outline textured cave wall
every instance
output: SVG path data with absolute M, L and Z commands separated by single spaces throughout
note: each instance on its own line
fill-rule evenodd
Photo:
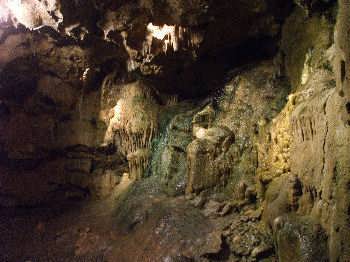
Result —
M 83 198 L 89 194 L 105 196 L 118 182 L 122 171 L 118 171 L 125 163 L 124 158 L 111 146 L 104 146 L 103 141 L 107 126 L 99 118 L 101 103 L 100 92 L 93 89 L 95 81 L 88 70 L 91 61 L 89 55 L 93 50 L 69 44 L 63 45 L 58 41 L 48 36 L 24 30 L 15 30 L 11 27 L 4 25 L 1 29 L 1 56 L 0 60 L 1 110 L 1 206 L 35 204 L 43 200 L 54 201 L 69 198 Z
M 1 19 L 0 37 L 1 163 L 1 206 L 35 204 L 43 200 L 73 198 L 83 198 L 87 195 L 106 196 L 119 181 L 122 174 L 134 166 L 133 161 L 144 168 L 134 172 L 136 177 L 141 177 L 148 165 L 150 142 L 157 134 L 157 113 L 182 97 L 199 98 L 218 88 L 226 73 L 232 66 L 244 63 L 247 54 L 250 61 L 271 56 L 276 52 L 276 44 L 282 22 L 291 9 L 292 2 L 266 1 L 241 1 L 232 3 L 205 1 L 123 1 L 117 4 L 112 1 L 22 1 L 22 6 L 9 6 L 1 11 L 5 14 Z M 151 49 L 154 59 L 149 63 L 143 53 L 145 41 L 148 35 L 147 26 L 149 22 L 161 25 L 165 23 L 186 28 L 188 33 L 178 52 L 170 50 L 166 55 L 163 51 L 164 41 L 155 39 Z M 132 112 L 121 122 L 118 113 L 118 100 L 124 100 L 136 102 L 128 111 L 138 108 L 138 112 Z M 135 94 L 129 95 L 129 89 L 141 82 L 145 84 Z M 137 66 L 131 73 L 127 70 L 131 60 Z M 258 57 L 251 55 L 251 50 L 257 50 Z M 263 46 L 259 44 L 261 39 L 268 39 Z M 1 7 L 6 7 L 7 1 L 0 1 Z M 195 46 L 186 44 L 199 39 Z M 147 115 L 146 111 L 153 111 L 152 116 Z M 142 126 L 141 121 L 149 123 Z
M 192 126 L 187 133 L 192 132 L 193 137 L 187 148 L 187 171 L 182 171 L 182 176 L 187 177 L 187 194 L 201 194 L 209 190 L 229 193 L 231 198 L 251 202 L 257 197 L 259 206 L 263 208 L 262 220 L 271 227 L 275 241 L 275 248 L 280 261 L 307 261 L 311 259 L 319 261 L 348 261 L 348 203 L 349 146 L 348 111 L 348 95 L 346 89 L 348 71 L 346 50 L 348 43 L 348 26 L 346 22 L 348 4 L 341 3 L 338 7 L 333 4 L 324 9 L 314 9 L 296 8 L 287 20 L 282 30 L 281 53 L 272 62 L 231 72 L 234 76 L 214 102 L 192 117 Z M 292 87 L 285 83 L 284 74 L 288 77 Z M 168 158 L 169 152 L 165 150 L 163 154 Z M 169 143 L 166 147 L 175 147 Z
M 326 146 L 328 163 L 326 165 L 329 171 L 330 177 L 327 187 L 333 189 L 333 195 L 328 197 L 335 201 L 331 215 L 330 238 L 330 243 L 331 257 L 332 261 L 347 261 L 350 259 L 349 240 L 349 185 L 350 162 L 349 147 L 350 143 L 349 116 L 350 85 L 349 81 L 350 41 L 350 34 L 349 30 L 350 26 L 350 1 L 339 1 L 339 11 L 335 37 L 336 48 L 335 69 L 337 84 L 337 92 L 331 98 L 329 112 L 330 119 L 329 120 L 330 128 L 329 139 Z
M 293 230 L 298 231 L 297 226 L 299 222 L 288 222 L 288 217 L 284 214 L 298 214 L 301 218 L 305 217 L 311 218 L 312 224 L 320 224 L 328 236 L 328 245 L 330 261 L 349 261 L 348 228 L 348 207 L 349 141 L 349 129 L 347 105 L 348 101 L 347 80 L 348 69 L 346 65 L 348 57 L 349 29 L 348 19 L 349 3 L 340 1 L 338 9 L 337 23 L 334 30 L 331 21 L 325 18 L 325 13 L 320 14 L 314 13 L 310 18 L 306 18 L 296 12 L 289 17 L 298 27 L 298 20 L 303 22 L 305 30 L 300 30 L 290 39 L 291 35 L 285 33 L 301 28 L 288 25 L 288 19 L 284 29 L 287 45 L 281 46 L 286 56 L 286 70 L 291 80 L 293 93 L 289 97 L 289 102 L 271 128 L 270 135 L 272 140 L 268 154 L 268 160 L 264 162 L 264 153 L 260 154 L 261 165 L 266 163 L 268 172 L 264 173 L 264 168 L 260 169 L 261 182 L 269 184 L 265 193 L 265 208 L 263 219 L 271 224 L 278 236 L 280 232 L 291 234 Z M 279 255 L 281 261 L 304 261 L 307 256 L 298 250 L 292 255 L 282 251 Z M 291 241 L 279 237 L 280 248 Z M 287 156 L 282 151 L 285 143 Z M 288 232 L 283 230 L 289 227 L 294 229 Z M 291 181 L 287 185 L 282 181 Z M 294 245 L 292 240 L 288 245 Z M 288 45 L 295 48 L 291 50 Z M 271 179 L 270 175 L 277 177 Z
M 216 90 L 230 67 L 243 64 L 250 60 L 265 58 L 274 54 L 277 49 L 276 42 L 284 19 L 291 9 L 292 1 L 238 1 L 233 2 L 200 0 L 201 1 L 173 0 L 159 2 L 151 0 L 143 1 L 124 1 L 117 3 L 110 1 L 64 1 L 54 1 L 64 18 L 57 28 L 59 33 L 77 41 L 81 45 L 94 45 L 95 41 L 104 41 L 120 49 L 127 49 L 129 69 L 148 78 L 156 83 L 158 89 L 180 95 L 187 98 L 207 95 L 209 91 Z M 182 40 L 178 44 L 179 48 L 176 53 L 170 47 L 166 55 L 163 51 L 164 40 L 153 39 L 150 55 L 145 50 L 146 38 L 148 37 L 147 24 L 151 22 L 156 25 L 161 25 L 165 24 L 180 27 L 186 30 Z M 52 26 L 43 20 L 41 25 Z
M 105 137 L 105 143 L 115 145 L 118 149 L 128 160 L 130 176 L 135 179 L 139 179 L 143 178 L 148 166 L 151 152 L 150 150 L 153 140 L 158 134 L 158 124 L 159 104 L 153 91 L 143 83 L 139 81 L 138 82 L 130 83 L 121 87 L 119 91 L 118 99 L 113 108 L 109 112 L 107 116 L 108 126 Z M 113 90 L 106 87 L 108 93 Z M 108 119 L 110 113 L 114 116 Z

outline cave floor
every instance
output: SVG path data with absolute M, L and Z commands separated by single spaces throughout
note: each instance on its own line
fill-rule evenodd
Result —
M 231 219 L 230 216 L 212 218 L 203 215 L 200 209 L 194 207 L 183 197 L 170 198 L 161 193 L 152 183 L 133 186 L 132 192 L 122 195 L 114 195 L 105 200 L 85 202 L 69 202 L 52 207 L 21 208 L 5 209 L 0 209 L 0 261 L 115 261 L 119 262 L 138 261 L 193 261 L 185 257 L 195 257 L 201 254 L 206 254 L 222 252 L 221 236 L 216 233 L 221 232 Z M 218 261 L 228 257 L 224 254 L 218 255 Z M 177 260 L 180 255 L 182 260 Z

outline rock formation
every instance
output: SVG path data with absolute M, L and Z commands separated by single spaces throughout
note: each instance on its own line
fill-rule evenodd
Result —
M 133 177 L 138 179 L 143 177 L 149 162 L 151 148 L 153 139 L 156 137 L 158 130 L 158 105 L 152 96 L 150 90 L 136 82 L 125 86 L 121 91 L 120 98 L 117 102 L 111 113 L 113 116 L 110 120 L 105 139 L 112 139 L 123 154 L 128 159 L 130 173 Z

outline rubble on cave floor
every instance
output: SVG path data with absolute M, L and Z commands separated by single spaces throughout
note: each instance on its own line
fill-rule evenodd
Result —
M 5 261 L 137 261 L 219 261 L 230 258 L 230 261 L 239 261 L 243 258 L 247 261 L 255 261 L 259 257 L 269 257 L 272 253 L 273 248 L 271 236 L 261 229 L 253 206 L 247 206 L 242 213 L 235 209 L 227 209 L 228 202 L 203 201 L 202 205 L 196 207 L 195 201 L 182 197 L 170 198 L 163 194 L 153 179 L 149 178 L 135 184 L 125 193 L 105 200 L 95 201 L 85 205 L 68 203 L 54 208 L 42 207 L 31 209 L 26 208 L 2 210 L 0 217 L 0 230 L 2 235 L 7 237 L 1 239 L 1 251 L 0 260 Z M 22 249 L 15 248 L 18 243 L 22 243 Z

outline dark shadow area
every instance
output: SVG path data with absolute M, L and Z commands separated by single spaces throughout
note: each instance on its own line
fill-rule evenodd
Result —
M 159 76 L 150 77 L 149 80 L 159 87 L 160 90 L 171 94 L 176 93 L 181 99 L 198 99 L 203 98 L 219 89 L 223 86 L 227 73 L 233 69 L 245 65 L 273 57 L 278 50 L 277 39 L 265 36 L 260 38 L 250 39 L 237 46 L 229 46 L 210 53 L 205 53 L 192 63 L 185 62 L 189 54 L 185 54 L 182 58 L 184 63 L 179 63 L 178 56 L 174 56 L 173 60 L 168 58 L 166 68 L 163 73 Z

